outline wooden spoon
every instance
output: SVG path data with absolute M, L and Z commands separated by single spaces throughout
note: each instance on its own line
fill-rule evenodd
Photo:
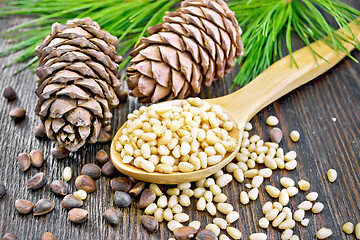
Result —
M 262 109 L 282 96 L 313 79 L 320 75 L 331 68 L 347 55 L 342 52 L 335 53 L 332 48 L 327 45 L 321 40 L 311 44 L 312 49 L 325 59 L 317 58 L 317 64 L 309 47 L 303 47 L 292 54 L 299 67 L 291 66 L 291 60 L 289 55 L 276 62 L 248 84 L 246 86 L 235 92 L 222 97 L 204 100 L 211 103 L 220 105 L 229 115 L 232 120 L 240 128 L 235 128 L 229 135 L 239 140 L 235 152 L 226 155 L 224 159 L 219 163 L 210 167 L 196 171 L 187 173 L 176 172 L 169 174 L 165 174 L 157 172 L 150 173 L 129 164 L 122 163 L 122 159 L 119 152 L 116 151 L 115 146 L 117 140 L 121 135 L 122 130 L 126 124 L 121 127 L 113 139 L 110 152 L 111 159 L 116 168 L 121 172 L 136 179 L 148 182 L 164 184 L 174 184 L 186 182 L 192 182 L 206 177 L 221 169 L 233 160 L 240 148 L 241 138 L 244 128 L 245 123 L 249 121 L 252 117 Z M 351 21 L 350 26 L 356 38 L 360 40 L 360 26 Z M 343 41 L 344 46 L 351 52 L 355 47 L 350 43 Z M 180 105 L 182 100 L 169 101 L 174 105 Z M 342 34 L 341 30 L 337 30 L 338 34 Z

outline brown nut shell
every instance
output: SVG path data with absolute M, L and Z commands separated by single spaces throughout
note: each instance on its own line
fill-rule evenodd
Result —
M 105 150 L 102 149 L 97 152 L 95 157 L 98 162 L 102 164 L 106 164 L 104 163 L 108 162 L 109 158 L 108 155 Z
M 174 233 L 176 239 L 179 240 L 184 240 L 193 239 L 196 235 L 198 231 L 198 230 L 192 227 L 187 226 L 183 226 L 185 227 L 176 228 L 173 233 Z
M 41 240 L 56 240 L 56 238 L 53 234 L 49 232 L 45 232 L 42 236 Z
M 67 187 L 63 181 L 59 180 L 57 180 L 53 181 L 50 185 L 50 187 L 51 191 L 58 195 L 60 195 L 64 196 L 68 194 L 68 192 L 69 192 Z
M 34 208 L 34 204 L 31 202 L 27 200 L 23 199 L 17 199 L 15 202 L 15 208 L 18 212 L 22 214 L 26 214 L 30 213 L 33 209 Z
M 48 199 L 40 199 L 35 205 L 33 211 L 33 215 L 36 216 L 43 215 L 48 213 L 54 209 L 55 203 L 52 201 Z
M 216 235 L 213 231 L 206 229 L 205 229 L 201 231 L 197 234 L 195 239 L 198 240 L 216 240 L 218 239 Z
M 141 194 L 139 201 L 139 208 L 143 208 L 147 207 L 147 206 L 155 201 L 156 197 L 155 193 L 150 189 L 145 189 Z
M 115 178 L 110 181 L 110 185 L 113 191 L 118 191 L 127 192 L 131 189 L 132 185 L 132 181 L 131 183 L 130 179 L 122 177 L 117 177 L 119 178 Z
M 26 112 L 26 110 L 22 108 L 16 108 L 12 110 L 11 110 L 9 114 L 10 117 L 15 121 L 19 121 L 25 118 Z
M 86 221 L 88 216 L 88 211 L 87 211 L 83 209 L 77 208 L 72 208 L 68 213 L 68 217 L 71 222 L 76 223 L 82 223 Z
M 157 220 L 153 217 L 148 215 L 142 215 L 140 218 L 140 220 L 142 224 L 145 228 L 151 232 L 153 232 L 157 231 L 159 224 Z
M 23 172 L 29 169 L 31 165 L 31 159 L 29 154 L 25 153 L 20 153 L 17 158 L 18 160 L 18 164 L 21 172 L 22 170 Z
M 32 190 L 36 190 L 43 186 L 46 182 L 46 180 L 43 172 L 41 172 L 36 174 L 28 181 L 27 186 L 27 188 Z
M 89 176 L 94 179 L 96 179 L 100 177 L 101 175 L 101 168 L 95 164 L 89 163 L 84 165 L 81 170 L 81 175 L 85 175 Z
M 88 193 L 94 192 L 96 190 L 96 186 L 94 180 L 90 177 L 86 175 L 79 175 L 75 180 L 75 187 L 79 190 L 83 190 L 87 192 Z
M 115 225 L 118 224 L 119 224 L 120 221 L 119 214 L 118 210 L 114 208 L 109 208 L 103 213 L 103 217 L 110 223 Z
M 142 192 L 144 189 L 146 185 L 146 183 L 144 182 L 137 182 L 130 190 L 129 192 L 128 192 L 130 196 L 135 197 L 139 196 Z
M 43 152 L 42 152 L 38 150 L 32 150 L 29 155 L 30 155 L 31 162 L 33 166 L 37 167 L 41 167 L 43 165 L 44 161 L 44 156 Z

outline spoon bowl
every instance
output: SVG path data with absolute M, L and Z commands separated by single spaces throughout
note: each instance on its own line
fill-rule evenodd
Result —
M 121 127 L 116 134 L 112 142 L 110 151 L 111 158 L 114 165 L 121 173 L 142 181 L 157 183 L 162 184 L 176 184 L 186 182 L 190 182 L 195 181 L 208 176 L 214 173 L 224 167 L 233 160 L 237 152 L 239 151 L 241 143 L 241 136 L 244 128 L 240 129 L 234 127 L 229 133 L 230 136 L 236 139 L 240 139 L 238 143 L 234 152 L 227 152 L 224 159 L 219 163 L 209 167 L 193 172 L 184 173 L 180 172 L 174 172 L 170 174 L 155 172 L 149 173 L 142 169 L 136 167 L 130 164 L 124 163 L 122 162 L 120 154 L 115 148 L 116 141 L 122 134 L 122 130 L 126 127 L 126 123 L 121 126 Z M 157 105 L 170 104 L 174 106 L 181 106 L 181 102 L 187 100 L 175 100 L 171 101 L 159 103 Z M 233 119 L 231 119 L 235 126 L 237 126 L 237 122 Z M 231 116 L 225 109 L 224 112 Z
M 239 140 L 235 151 L 227 154 L 223 160 L 217 164 L 201 170 L 186 173 L 178 172 L 167 174 L 156 172 L 150 173 L 129 164 L 123 164 L 120 153 L 115 150 L 116 142 L 126 124 L 119 129 L 112 141 L 110 152 L 111 159 L 116 168 L 121 172 L 136 179 L 148 182 L 164 184 L 173 184 L 196 181 L 211 175 L 225 166 L 233 159 L 240 148 L 241 142 L 241 138 L 244 128 L 246 122 L 250 120 L 253 116 L 266 106 L 300 86 L 317 77 L 331 68 L 347 55 L 343 52 L 336 52 L 322 40 L 311 43 L 311 47 L 303 47 L 292 54 L 293 60 L 289 55 L 283 58 L 273 64 L 243 88 L 235 92 L 222 97 L 204 100 L 212 104 L 219 104 L 238 128 L 235 127 L 229 135 Z M 354 38 L 360 39 L 360 28 L 357 19 L 349 24 L 354 34 Z M 342 42 L 349 52 L 355 48 L 351 40 Z M 336 33 L 342 35 L 346 39 L 349 34 L 339 29 Z M 169 101 L 173 105 L 180 105 L 182 100 Z M 313 52 L 315 52 L 324 58 L 318 58 L 315 62 Z M 298 67 L 291 67 L 294 59 Z

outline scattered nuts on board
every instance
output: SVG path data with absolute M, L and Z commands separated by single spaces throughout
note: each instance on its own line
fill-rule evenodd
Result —
M 219 163 L 228 152 L 233 152 L 237 144 L 237 140 L 231 137 L 228 133 L 234 128 L 234 124 L 218 105 L 212 105 L 198 98 L 191 98 L 181 102 L 181 106 L 173 106 L 167 103 L 163 103 L 158 105 L 144 106 L 128 115 L 128 120 L 124 129 L 116 144 L 116 150 L 120 153 L 123 163 L 128 163 L 149 172 L 155 172 L 170 173 L 174 171 L 188 172 L 198 170 Z

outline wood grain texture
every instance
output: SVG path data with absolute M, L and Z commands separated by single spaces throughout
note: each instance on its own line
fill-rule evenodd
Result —
M 312 186 L 310 190 L 319 192 L 319 201 L 325 204 L 325 210 L 320 214 L 305 214 L 310 220 L 310 224 L 307 228 L 297 225 L 294 232 L 302 239 L 315 239 L 316 231 L 322 227 L 331 228 L 335 234 L 329 239 L 355 239 L 354 235 L 348 236 L 342 232 L 341 227 L 347 220 L 356 223 L 360 221 L 360 66 L 347 57 L 327 73 L 287 95 L 264 109 L 252 119 L 253 134 L 258 134 L 265 140 L 269 139 L 269 127 L 264 123 L 268 115 L 276 115 L 280 120 L 280 126 L 285 135 L 281 145 L 285 151 L 294 150 L 298 152 L 299 167 L 293 171 L 277 170 L 272 177 L 261 186 L 259 199 L 245 206 L 240 204 L 239 195 L 245 186 L 234 181 L 224 189 L 235 209 L 239 211 L 240 219 L 233 225 L 242 231 L 244 240 L 253 232 L 267 232 L 259 228 L 257 222 L 262 216 L 261 205 L 272 199 L 264 192 L 265 183 L 280 187 L 279 180 L 281 176 L 289 176 L 296 180 L 303 179 L 309 180 Z M 15 76 L 12 74 L 21 66 L 17 65 L 1 69 L 15 58 L 16 54 L 0 59 L 0 90 L 10 84 L 19 95 L 14 101 L 8 102 L 0 96 L 0 180 L 5 184 L 7 191 L 6 195 L 0 199 L 0 237 L 9 232 L 16 234 L 19 239 L 26 240 L 40 239 L 43 232 L 48 231 L 54 234 L 59 240 L 72 239 L 167 239 L 171 235 L 163 222 L 157 234 L 150 234 L 140 226 L 139 221 L 142 211 L 138 209 L 136 199 L 129 208 L 121 209 L 121 222 L 116 228 L 106 223 L 102 217 L 102 213 L 113 204 L 113 198 L 109 183 L 110 179 L 103 177 L 96 181 L 97 189 L 85 202 L 84 207 L 90 212 L 88 221 L 82 225 L 71 224 L 67 218 L 67 213 L 60 205 L 60 199 L 50 192 L 48 185 L 36 191 L 32 192 L 26 189 L 26 182 L 37 172 L 42 171 L 46 174 L 48 183 L 56 179 L 60 179 L 63 168 L 69 165 L 73 170 L 73 174 L 78 175 L 82 166 L 86 163 L 95 163 L 95 152 L 103 147 L 108 152 L 110 144 L 87 145 L 63 161 L 51 158 L 50 151 L 56 144 L 46 140 L 38 140 L 33 135 L 34 128 L 40 122 L 34 111 L 37 98 L 33 92 L 36 86 L 36 77 L 29 69 Z M 18 214 L 14 208 L 14 203 L 17 198 L 23 198 L 35 202 L 42 198 L 49 198 L 56 203 L 55 210 L 43 217 L 23 216 Z M 46 164 L 39 169 L 33 167 L 25 173 L 19 171 L 16 158 L 20 152 L 29 152 L 33 149 L 42 150 L 46 157 Z M 127 113 L 141 106 L 131 97 L 126 104 L 122 104 L 114 110 L 113 133 L 125 122 Z M 223 80 L 216 82 L 211 89 L 205 89 L 200 96 L 206 98 L 228 94 L 236 69 Z M 190 220 L 200 220 L 203 228 L 213 220 L 209 214 L 196 211 L 194 204 L 184 212 L 190 213 Z M 15 124 L 7 115 L 14 107 L 24 107 L 27 111 L 26 120 Z M 29 19 L 21 17 L 9 17 L 0 21 L 0 31 Z M 331 184 L 326 180 L 326 173 L 329 168 L 335 168 L 338 172 L 338 180 Z M 294 128 L 302 134 L 298 143 L 291 142 L 288 135 Z M 295 198 L 291 198 L 291 207 L 294 208 L 305 199 L 305 194 L 301 192 Z M 271 228 L 267 229 L 268 239 L 280 239 L 280 232 Z M 356 0 L 346 0 L 353 5 L 360 10 L 360 3 Z M 8 46 L 6 40 L 0 39 L 0 49 Z M 68 185 L 71 191 L 75 190 L 73 178 Z M 360 61 L 360 51 L 354 51 L 353 55 Z

